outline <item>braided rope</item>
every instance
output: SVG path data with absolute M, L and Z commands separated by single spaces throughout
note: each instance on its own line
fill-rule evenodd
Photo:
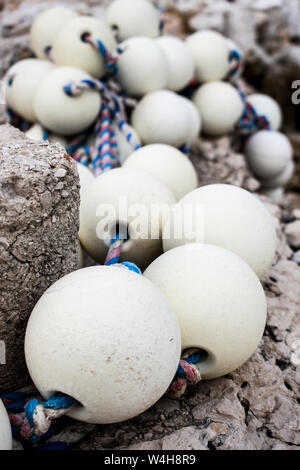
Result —
M 76 149 L 74 153 L 75 159 L 86 165 L 90 162 L 94 172 L 97 175 L 105 171 L 115 168 L 118 162 L 118 146 L 115 133 L 113 129 L 113 123 L 115 122 L 129 144 L 136 150 L 141 147 L 140 142 L 132 128 L 127 122 L 125 106 L 134 106 L 136 102 L 128 98 L 118 94 L 121 90 L 112 80 L 106 85 L 99 80 L 91 79 L 86 79 L 77 83 L 71 82 L 64 86 L 64 90 L 67 95 L 71 97 L 77 97 L 86 91 L 91 90 L 95 90 L 102 94 L 103 100 L 103 105 L 94 129 L 95 139 L 95 144 L 93 150 L 86 146 L 80 149 L 78 140 L 73 143 L 73 148 Z M 71 147 L 68 147 L 69 152 Z
M 229 54 L 229 58 L 230 68 L 227 76 L 224 80 L 230 81 L 234 80 L 237 76 L 240 71 L 242 66 L 242 62 L 243 58 L 241 54 L 236 50 L 232 50 Z
M 111 240 L 109 251 L 105 260 L 104 265 L 109 266 L 116 265 L 124 267 L 131 271 L 141 275 L 141 271 L 134 263 L 130 262 L 120 262 L 122 252 L 122 248 L 126 240 L 125 235 L 120 232 Z
M 202 355 L 201 351 L 195 350 L 187 350 L 180 361 L 176 374 L 169 388 L 166 393 L 169 397 L 174 398 L 179 398 L 184 395 L 185 392 L 188 385 L 194 385 L 198 383 L 202 380 L 200 372 L 196 364 L 201 360 Z
M 116 76 L 118 72 L 118 65 L 117 67 L 118 59 L 118 55 L 110 52 L 100 40 L 95 38 L 89 34 L 85 34 L 82 38 L 83 42 L 84 42 L 91 45 L 92 46 L 99 52 L 102 57 L 104 61 L 104 65 L 107 72 L 112 76 Z
M 236 126 L 236 130 L 244 142 L 254 133 L 260 130 L 270 130 L 271 126 L 266 116 L 258 114 L 255 109 L 247 100 L 247 96 L 240 89 L 239 91 L 240 95 L 243 101 L 245 106 L 243 114 L 239 120 Z
M 50 432 L 52 421 L 64 415 L 73 407 L 76 402 L 73 398 L 63 394 L 56 394 L 48 400 L 43 402 L 35 398 L 31 399 L 27 394 L 15 392 L 17 393 L 6 394 L 1 397 L 8 412 L 14 436 L 18 437 L 22 440 L 30 441 L 32 443 L 38 442 L 42 436 L 46 436 Z

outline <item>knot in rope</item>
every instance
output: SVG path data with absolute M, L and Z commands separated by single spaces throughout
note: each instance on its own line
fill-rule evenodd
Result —
M 46 435 L 50 432 L 52 421 L 64 415 L 73 407 L 76 402 L 75 398 L 59 393 L 54 395 L 48 400 L 43 402 L 38 399 L 29 399 L 26 394 L 18 393 L 5 395 L 3 400 L 8 412 L 13 412 L 19 414 L 10 414 L 10 421 L 14 429 L 18 429 L 19 434 L 22 439 L 28 440 L 34 443 L 39 441 L 41 437 Z
M 176 374 L 167 392 L 168 396 L 172 398 L 179 398 L 184 395 L 185 392 L 188 385 L 194 385 L 201 381 L 201 375 L 199 370 L 196 364 L 200 361 L 202 355 L 201 351 L 195 350 L 187 350 L 180 362 Z
M 243 101 L 245 106 L 244 111 L 236 126 L 236 131 L 241 137 L 244 141 L 255 132 L 262 130 L 270 130 L 270 123 L 266 116 L 258 114 L 253 106 L 247 101 L 247 97 L 243 92 L 239 90 L 240 95 Z
M 93 170 L 96 175 L 116 167 L 118 162 L 118 145 L 114 128 L 114 123 L 118 128 L 134 151 L 141 147 L 140 142 L 132 127 L 128 124 L 126 113 L 125 106 L 135 106 L 135 100 L 129 99 L 121 94 L 119 86 L 111 80 L 106 84 L 99 80 L 93 79 L 84 79 L 77 83 L 71 82 L 65 85 L 63 89 L 66 94 L 71 97 L 78 97 L 87 90 L 95 90 L 102 94 L 103 104 L 94 129 L 95 140 L 95 144 L 92 149 L 85 145 L 80 148 L 80 139 L 72 143 L 72 147 L 68 146 L 67 151 L 71 152 L 76 160 L 86 165 L 91 164 Z

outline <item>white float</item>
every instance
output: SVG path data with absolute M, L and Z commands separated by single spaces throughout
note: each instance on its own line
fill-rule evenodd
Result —
M 284 188 L 280 187 L 279 188 L 271 189 L 263 189 L 261 190 L 261 194 L 269 198 L 273 204 L 279 204 L 281 203 L 284 196 Z
M 193 55 L 185 42 L 175 36 L 165 35 L 167 36 L 162 36 L 156 40 L 165 53 L 168 61 L 169 71 L 167 86 L 168 89 L 176 92 L 183 89 L 191 82 L 194 77 L 195 69 Z
M 257 114 L 261 116 L 265 116 L 270 124 L 272 130 L 277 132 L 280 128 L 282 123 L 282 112 L 279 105 L 271 96 L 265 95 L 261 93 L 254 93 L 251 95 L 247 96 L 247 100 L 253 107 L 257 113 Z
M 105 67 L 103 58 L 98 49 L 85 41 L 85 36 L 90 35 L 95 39 L 100 40 L 108 51 L 114 52 L 116 47 L 116 42 L 110 29 L 106 24 L 92 17 L 80 16 L 68 22 L 65 26 L 57 35 L 53 43 L 52 55 L 55 63 L 60 66 L 71 66 L 80 68 L 96 78 L 100 78 L 104 76 L 107 71 Z
M 84 165 L 78 162 L 77 163 L 77 168 L 79 176 L 80 182 L 80 193 L 82 198 L 82 196 L 83 192 L 87 190 L 90 185 L 95 179 L 95 177 L 91 170 Z
M 30 31 L 30 44 L 33 51 L 38 58 L 43 59 L 49 59 L 53 45 L 54 38 L 61 29 L 65 26 L 67 22 L 78 16 L 77 13 L 64 7 L 55 7 L 46 10 L 39 14 L 33 21 Z
M 270 124 L 272 130 L 278 131 L 282 124 L 282 112 L 280 107 L 276 101 L 271 97 L 264 94 L 260 94 L 252 94 L 247 96 L 247 100 L 254 108 L 258 115 L 265 116 Z
M 129 95 L 141 97 L 147 93 L 162 89 L 167 87 L 169 73 L 168 60 L 163 50 L 155 40 L 145 37 L 137 37 L 126 40 L 120 44 L 119 48 L 121 52 L 119 56 L 118 67 L 118 73 L 117 77 L 123 89 Z
M 202 121 L 203 130 L 206 134 L 215 136 L 227 134 L 228 132 L 232 131 L 243 113 L 244 108 L 244 104 L 238 92 L 231 84 L 219 81 L 214 81 L 203 85 L 197 90 L 193 98 L 193 100 L 200 114 Z
M 250 137 L 245 146 L 245 152 L 249 166 L 253 172 L 258 178 L 269 179 L 276 177 L 285 170 L 292 158 L 293 154 L 293 150 L 289 139 L 284 135 L 276 131 L 261 130 Z
M 101 99 L 99 93 L 95 90 L 87 89 L 80 96 L 74 97 L 68 96 L 64 90 L 64 86 L 68 85 L 71 81 L 77 83 L 84 79 L 92 78 L 87 73 L 73 67 L 59 67 L 48 73 L 38 88 L 36 92 L 34 103 L 34 110 L 38 119 L 44 127 L 53 132 L 58 134 L 67 136 L 79 133 L 88 128 L 95 120 L 100 112 L 101 104 Z
M 108 7 L 105 12 L 106 21 L 120 42 L 131 37 L 143 36 L 153 38 L 159 36 L 160 20 L 160 15 L 159 10 L 154 7 L 148 0 L 114 0 Z
M 0 398 L 0 451 L 9 450 L 13 449 L 12 448 L 12 435 L 11 428 L 8 416 L 5 408 L 3 403 Z
M 167 300 L 157 287 L 142 276 L 120 267 L 96 266 L 71 273 L 58 281 L 44 293 L 34 309 L 28 323 L 25 341 L 25 352 L 28 369 L 37 388 L 44 397 L 49 398 L 55 392 L 59 391 L 75 398 L 78 402 L 68 414 L 75 419 L 86 422 L 102 424 L 120 422 L 135 417 L 153 405 L 166 391 L 176 371 L 180 357 L 181 345 L 179 326 L 174 313 Z
M 264 275 L 269 268 L 274 258 L 276 246 L 276 236 L 274 220 L 259 199 L 248 191 L 235 186 L 220 184 L 212 184 L 197 189 L 183 198 L 172 212 L 169 220 L 165 222 L 163 230 L 163 246 L 165 251 L 181 245 L 193 242 L 201 242 L 216 245 L 234 252 L 247 262 L 260 278 Z
M 219 33 L 214 31 L 205 30 L 194 33 L 187 38 L 186 42 L 193 55 L 196 69 L 196 78 L 201 82 L 205 82 L 215 80 L 221 80 L 225 78 L 228 73 L 230 65 L 229 62 L 229 49 L 227 39 Z
M 291 159 L 284 170 L 276 176 L 270 179 L 261 179 L 261 183 L 263 188 L 266 189 L 275 189 L 277 188 L 286 186 L 289 182 L 294 174 L 295 166 L 294 162 Z
M 166 253 L 154 261 L 145 272 L 144 276 L 154 283 L 166 295 L 176 314 L 180 325 L 182 340 L 182 349 L 193 348 L 202 350 L 203 356 L 198 365 L 201 375 L 203 379 L 211 379 L 219 377 L 231 372 L 248 360 L 255 351 L 262 337 L 265 326 L 267 309 L 265 296 L 262 286 L 254 272 L 243 260 L 233 253 L 217 246 L 196 244 L 176 248 Z
M 132 114 L 132 124 L 144 144 L 162 143 L 174 146 L 179 147 L 186 143 L 190 137 L 193 124 L 190 111 L 184 100 L 180 96 L 173 92 L 168 90 L 160 90 L 146 95 L 138 104 Z
M 37 141 L 45 141 L 44 137 L 45 131 L 40 124 L 36 123 L 29 130 L 25 132 L 26 136 L 32 140 Z M 58 143 L 62 145 L 63 147 L 67 147 L 67 139 L 65 139 L 61 136 L 50 133 L 46 140 L 47 140 L 52 143 Z
M 32 122 L 37 122 L 37 117 L 33 107 L 33 103 L 37 88 L 48 73 L 55 68 L 54 65 L 47 61 L 36 59 L 26 59 L 18 62 L 9 69 L 6 75 L 6 105 L 21 117 Z
M 96 178 L 84 194 L 81 201 L 79 238 L 84 248 L 92 258 L 101 263 L 105 260 L 111 238 L 115 236 L 116 226 L 120 227 L 126 235 L 127 229 L 130 237 L 124 244 L 122 250 L 122 261 L 131 261 L 135 263 L 142 269 L 148 266 L 162 251 L 161 235 L 164 212 L 176 201 L 172 192 L 164 183 L 148 172 L 138 169 L 120 168 L 104 173 Z
M 177 200 L 182 198 L 183 196 L 192 191 L 197 187 L 198 180 L 196 171 L 190 160 L 181 152 L 177 149 L 171 146 L 163 144 L 153 144 L 151 145 L 145 146 L 131 154 L 125 162 L 123 167 L 128 168 L 135 168 L 144 170 L 151 173 L 163 181 L 171 190 Z
M 190 116 L 191 122 L 189 131 L 187 139 L 187 144 L 191 145 L 192 144 L 196 141 L 199 136 L 200 133 L 202 128 L 202 119 L 200 114 L 196 106 L 193 102 L 186 98 L 182 96 L 181 97 L 182 101 L 184 101 L 184 102 L 188 108 L 188 109 Z

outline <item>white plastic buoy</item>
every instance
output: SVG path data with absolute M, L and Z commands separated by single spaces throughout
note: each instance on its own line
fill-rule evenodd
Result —
M 125 162 L 128 157 L 128 156 L 132 154 L 134 150 L 133 146 L 128 142 L 125 136 L 120 130 L 117 124 L 113 124 L 113 128 L 118 146 L 118 155 L 119 161 L 122 166 L 124 162 Z M 131 131 L 132 136 L 133 134 L 133 139 L 139 143 L 140 139 L 136 131 L 132 128 Z
M 67 139 L 65 139 L 61 136 L 54 134 L 50 133 L 46 140 L 44 137 L 45 131 L 40 124 L 36 123 L 29 130 L 25 132 L 26 136 L 32 140 L 36 141 L 40 141 L 47 140 L 52 143 L 58 143 L 65 147 L 67 146 Z
M 142 269 L 149 265 L 162 251 L 161 235 L 164 213 L 175 201 L 175 197 L 171 191 L 165 184 L 150 173 L 139 169 L 120 168 L 101 174 L 84 193 L 81 201 L 79 238 L 84 248 L 92 258 L 102 264 L 106 256 L 110 241 L 116 234 L 117 226 L 123 234 L 129 233 L 129 237 L 122 246 L 122 261 L 131 261 L 135 263 Z
M 196 68 L 196 78 L 201 82 L 205 82 L 215 80 L 221 80 L 225 78 L 229 70 L 229 49 L 227 39 L 219 33 L 214 31 L 205 30 L 194 33 L 187 38 L 186 42 L 193 55 Z
M 9 450 L 13 449 L 12 448 L 12 437 L 11 428 L 8 416 L 5 408 L 0 398 L 0 451 Z
M 47 61 L 36 59 L 26 59 L 18 62 L 9 69 L 6 75 L 6 105 L 21 117 L 32 122 L 37 122 L 37 117 L 33 107 L 33 103 L 37 88 L 48 73 L 55 68 L 54 65 Z
M 160 90 L 146 95 L 138 104 L 132 114 L 132 124 L 144 144 L 162 143 L 174 146 L 179 147 L 186 143 L 189 138 L 193 124 L 191 120 L 191 114 L 188 107 L 180 96 L 171 91 L 165 90 Z
M 201 131 L 202 127 L 202 119 L 200 114 L 196 106 L 193 102 L 186 98 L 182 96 L 180 96 L 180 97 L 184 102 L 188 108 L 188 111 L 190 115 L 191 122 L 189 131 L 186 143 L 190 145 L 192 144 L 196 141 Z
M 275 255 L 276 243 L 277 242 L 274 221 L 272 217 L 258 198 L 247 191 L 235 186 L 220 184 L 213 184 L 198 188 L 183 198 L 171 214 L 169 220 L 165 222 L 163 230 L 163 242 L 164 252 L 177 246 L 193 242 L 201 242 L 216 245 L 234 252 L 247 262 L 260 278 L 264 275 L 269 268 Z
M 265 327 L 267 308 L 265 296 L 262 286 L 254 272 L 243 260 L 233 253 L 220 247 L 209 245 L 193 244 L 176 248 L 166 253 L 154 261 L 145 272 L 144 276 L 154 283 L 166 295 L 176 314 L 180 325 L 182 340 L 182 349 L 193 348 L 202 350 L 203 356 L 198 365 L 201 375 L 203 379 L 211 379 L 219 377 L 231 372 L 248 360 L 255 351 L 262 337 Z
M 64 7 L 55 7 L 46 10 L 39 14 L 33 21 L 30 31 L 30 44 L 33 51 L 38 58 L 46 60 L 51 56 L 51 53 L 54 39 L 58 32 L 65 26 L 67 22 L 78 16 L 76 12 Z
M 223 135 L 233 130 L 235 125 L 243 114 L 244 104 L 238 92 L 233 86 L 228 83 L 218 81 L 214 81 L 201 86 L 195 94 L 193 100 L 199 112 L 202 119 L 203 130 L 206 134 L 215 136 L 219 135 Z
M 121 41 L 134 37 L 143 36 L 153 38 L 159 36 L 160 22 L 160 13 L 148 0 L 114 0 L 108 7 L 105 12 L 106 21 L 120 42 Z
M 286 186 L 289 182 L 294 174 L 295 166 L 294 161 L 290 160 L 285 169 L 280 173 L 276 176 L 270 179 L 261 179 L 261 183 L 263 188 L 266 189 L 275 189 L 277 188 Z
M 78 269 L 83 269 L 84 267 L 84 252 L 82 247 L 78 239 L 78 264 L 77 262 Z
M 99 50 L 87 42 L 85 38 L 89 35 L 95 39 L 100 40 L 109 52 L 114 52 L 116 47 L 116 42 L 108 26 L 97 19 L 92 17 L 80 16 L 68 22 L 55 38 L 53 45 L 52 55 L 55 63 L 60 66 L 71 66 L 80 68 L 96 78 L 100 78 L 104 76 L 107 71 L 104 64 L 104 60 Z
M 156 40 L 165 53 L 168 61 L 169 71 L 167 86 L 168 89 L 176 92 L 183 89 L 191 82 L 194 77 L 195 69 L 193 56 L 190 50 L 184 41 L 175 36 L 166 35 L 160 37 Z
M 128 95 L 137 96 L 142 96 L 147 93 L 166 88 L 168 81 L 169 73 L 168 60 L 163 50 L 155 40 L 145 37 L 135 37 L 127 40 L 121 43 L 119 47 L 121 52 L 119 56 L 117 77 L 123 89 Z
M 168 145 L 162 144 L 154 144 L 145 146 L 131 154 L 125 162 L 123 167 L 128 168 L 136 168 L 148 171 L 160 179 L 171 189 L 177 200 L 193 190 L 197 187 L 198 180 L 196 171 L 190 160 L 181 152 L 177 149 Z
M 87 190 L 90 184 L 94 181 L 95 177 L 91 170 L 84 165 L 78 162 L 77 163 L 77 168 L 79 176 L 80 182 L 80 190 L 81 198 L 83 193 L 83 192 Z
M 273 204 L 279 204 L 281 203 L 284 196 L 284 188 L 280 187 L 273 189 L 263 189 L 261 190 L 261 194 L 269 198 Z
M 74 97 L 68 96 L 64 90 L 64 86 L 72 82 L 77 83 L 84 79 L 92 78 L 87 73 L 73 67 L 59 67 L 48 73 L 38 88 L 36 92 L 34 103 L 34 110 L 38 119 L 44 127 L 53 132 L 58 134 L 67 136 L 79 133 L 85 130 L 94 122 L 100 111 L 101 105 L 101 99 L 99 93 L 95 90 L 84 90 L 80 96 Z
M 97 266 L 84 269 L 71 273 L 58 281 L 45 292 L 35 307 L 28 322 L 25 340 L 25 352 L 28 369 L 35 384 L 41 394 L 48 398 L 58 391 L 75 398 L 78 402 L 67 415 L 81 421 L 101 424 L 120 422 L 135 417 L 153 405 L 166 391 L 176 371 L 180 357 L 181 344 L 179 326 L 175 315 L 167 300 L 157 287 L 142 276 L 120 267 Z
M 247 96 L 247 100 L 254 108 L 258 115 L 265 116 L 270 124 L 272 130 L 278 131 L 282 124 L 282 112 L 277 102 L 271 97 L 267 95 L 263 94 L 252 94 Z
M 248 163 L 251 169 L 256 176 L 263 179 L 269 179 L 277 176 L 284 171 L 291 160 L 293 155 L 293 150 L 289 139 L 284 135 L 276 131 L 272 131 L 262 130 L 251 136 L 247 142 L 245 148 L 245 155 L 246 153 Z

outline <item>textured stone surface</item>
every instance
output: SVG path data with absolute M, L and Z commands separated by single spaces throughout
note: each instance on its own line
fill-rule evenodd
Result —
M 59 278 L 77 268 L 77 241 L 78 227 L 79 181 L 76 166 L 60 145 L 51 145 L 47 143 L 35 143 L 29 140 L 19 131 L 8 125 L 0 126 L 0 340 L 6 343 L 6 365 L 0 365 L 0 392 L 22 385 L 26 382 L 27 376 L 25 372 L 23 345 L 24 332 L 29 314 L 39 298 L 48 287 Z

